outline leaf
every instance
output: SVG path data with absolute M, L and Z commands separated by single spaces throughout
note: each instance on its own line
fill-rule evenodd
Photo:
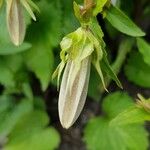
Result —
M 123 33 L 131 36 L 136 37 L 144 36 L 146 34 L 135 24 L 118 8 L 112 5 L 111 6 L 107 11 L 106 14 L 107 14 L 106 17 L 106 19 L 110 22 L 112 26 L 118 30 Z
M 6 109 L 3 109 L 3 110 L 0 115 L 1 124 L 0 125 L 0 136 L 7 136 L 13 129 L 16 124 L 24 115 L 30 111 L 31 111 L 32 107 L 31 102 L 25 99 L 23 101 L 22 99 L 20 103 L 19 101 L 19 104 L 13 106 L 10 102 L 10 105 L 7 105 Z M 15 100 L 10 97 L 6 97 L 8 98 L 8 101 L 13 101 Z M 1 107 L 4 107 L 5 103 L 4 104 L 3 102 Z
M 88 149 L 93 150 L 121 150 L 129 149 L 140 150 L 146 150 L 148 147 L 148 135 L 143 125 L 139 124 L 137 124 L 121 126 L 115 125 L 117 126 L 110 126 L 110 124 L 111 120 L 117 116 L 118 114 L 122 112 L 133 104 L 132 99 L 125 93 L 118 92 L 111 94 L 104 99 L 103 108 L 104 112 L 104 116 L 102 117 L 96 117 L 90 120 L 85 128 L 84 133 L 84 140 L 86 143 Z
M 52 72 L 54 59 L 53 56 L 53 54 L 50 48 L 50 47 L 45 44 L 38 43 L 35 45 L 34 43 L 33 46 L 29 51 L 24 54 L 24 58 L 25 62 L 27 65 L 28 69 L 34 72 L 36 76 L 40 81 L 42 88 L 43 92 L 47 88 L 51 79 Z
M 49 128 L 45 129 L 41 131 L 34 134 L 24 141 L 23 141 L 20 143 L 13 144 L 9 144 L 3 149 L 6 150 L 18 150 L 23 149 L 21 150 L 26 150 L 27 146 L 28 148 L 28 150 L 34 150 L 32 149 L 41 150 L 53 150 L 57 147 L 58 147 L 60 139 L 59 140 L 58 132 L 53 128 Z
M 110 94 L 105 98 L 104 99 L 103 105 L 103 109 L 105 113 L 106 116 L 110 118 L 113 118 L 114 117 L 121 112 L 129 107 L 133 105 L 132 98 L 130 97 L 125 93 L 120 92 L 116 92 L 112 94 Z
M 40 1 L 36 3 L 37 5 L 40 9 L 40 13 L 36 15 L 38 16 L 36 17 L 38 21 L 37 22 L 33 22 L 29 27 L 27 31 L 27 39 L 32 42 L 36 45 L 38 42 L 43 45 L 42 41 L 43 42 L 52 48 L 54 48 L 58 46 L 61 39 L 62 29 L 62 18 L 61 5 L 59 0 L 55 0 L 57 1 Z
M 109 121 L 106 119 L 101 117 L 97 117 L 95 118 L 90 120 L 87 125 L 84 131 L 84 141 L 86 142 L 87 148 L 87 149 L 92 150 L 124 150 L 128 149 L 133 150 L 146 150 L 148 147 L 148 135 L 146 131 L 143 126 L 139 125 L 136 125 L 120 126 L 121 127 L 117 126 L 113 127 L 109 126 Z
M 142 96 L 139 94 L 138 93 L 139 100 L 136 101 L 138 102 L 131 107 L 122 112 L 115 117 L 110 123 L 112 125 L 123 125 L 137 123 L 144 123 L 144 121 L 150 121 L 150 99 L 147 99 L 147 100 Z
M 17 47 L 16 47 L 10 43 L 9 44 L 5 45 L 7 44 L 1 44 L 0 47 L 0 55 L 9 55 L 14 54 L 28 50 L 30 47 L 31 49 L 31 44 L 27 43 L 20 44 L 22 45 Z
M 142 55 L 145 63 L 149 65 L 150 65 L 150 44 L 146 42 L 146 41 L 141 38 L 137 38 L 137 44 L 139 51 Z
M 15 79 L 14 81 L 15 74 L 20 67 L 21 67 L 22 63 L 21 58 L 17 55 L 13 56 L 11 56 L 3 57 L 1 55 L 0 62 L 0 73 L 1 71 L 0 78 L 0 82 L 3 86 L 8 87 L 14 87 L 15 85 Z
M 27 40 L 32 42 L 33 47 L 27 52 L 24 54 L 25 61 L 29 69 L 30 70 L 35 73 L 36 76 L 40 81 L 43 92 L 47 88 L 51 79 L 51 77 L 53 69 L 54 58 L 53 57 L 53 50 L 59 43 L 61 35 L 61 15 L 60 2 L 58 1 L 50 1 L 52 2 L 45 1 L 41 1 L 36 4 L 40 7 L 41 12 L 37 18 L 39 21 L 35 23 L 31 23 L 33 24 L 28 28 Z M 52 13 L 48 13 L 50 9 Z
M 128 62 L 125 67 L 125 75 L 127 76 L 128 80 L 142 87 L 149 88 L 150 86 L 150 66 L 146 64 L 143 60 L 141 55 L 139 54 L 141 53 L 133 52 L 130 55 L 130 59 L 129 57 Z
M 121 125 L 131 124 L 138 123 L 143 123 L 145 121 L 149 121 L 150 119 L 150 113 L 147 112 L 142 109 L 141 109 L 136 106 L 132 106 L 134 107 L 131 107 L 117 115 L 111 122 L 110 124 L 113 126 L 116 125 L 114 126 L 118 125 L 116 126 Z
M 4 150 L 21 150 L 19 149 L 26 150 L 27 146 L 28 148 L 28 150 L 34 150 L 32 149 L 41 150 L 51 150 L 55 149 L 58 145 L 60 141 L 60 138 L 58 133 L 54 128 L 50 127 L 46 127 L 49 121 L 47 114 L 43 111 L 39 110 L 35 110 L 30 113 L 27 114 L 16 126 L 12 132 L 9 137 L 10 139 L 4 148 Z

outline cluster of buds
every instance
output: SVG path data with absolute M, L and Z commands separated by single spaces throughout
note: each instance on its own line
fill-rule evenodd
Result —
M 62 125 L 66 129 L 73 125 L 79 116 L 84 106 L 87 95 L 89 79 L 91 67 L 91 63 L 95 67 L 101 79 L 104 89 L 107 91 L 101 67 L 101 62 L 105 62 L 107 68 L 108 62 L 107 63 L 105 48 L 105 44 L 103 40 L 103 33 L 100 27 L 96 21 L 96 18 L 92 19 L 92 10 L 95 4 L 90 0 L 85 1 L 85 6 L 80 6 L 74 2 L 74 6 L 75 14 L 79 21 L 80 21 L 81 25 L 77 30 L 69 34 L 63 38 L 60 44 L 61 50 L 60 55 L 61 61 L 53 75 L 53 78 L 58 75 L 57 83 L 59 88 L 59 80 L 63 71 L 63 74 L 60 89 L 59 100 L 58 105 L 59 115 L 60 121 Z
M 6 12 L 7 20 L 7 26 L 10 37 L 12 42 L 17 46 L 21 44 L 22 44 L 23 41 L 25 36 L 26 27 L 25 18 L 23 13 L 24 9 L 23 11 L 24 7 L 30 15 L 35 22 L 36 20 L 36 18 L 33 12 L 33 8 L 34 9 L 38 11 L 39 11 L 38 7 L 30 0 L 6 0 L 6 8 L 7 14 Z M 3 0 L 0 0 L 0 6 L 2 6 L 3 2 Z

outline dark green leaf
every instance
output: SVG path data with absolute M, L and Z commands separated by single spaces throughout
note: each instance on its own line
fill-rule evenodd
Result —
M 112 24 L 112 26 L 121 32 L 131 36 L 137 37 L 142 36 L 143 36 L 146 34 L 135 24 L 120 10 L 119 9 L 119 8 L 114 7 L 116 6 L 111 5 L 111 6 L 107 11 L 106 19 Z

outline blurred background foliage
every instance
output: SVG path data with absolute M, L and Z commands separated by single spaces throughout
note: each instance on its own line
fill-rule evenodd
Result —
M 149 132 L 150 128 L 145 129 L 145 121 L 150 120 L 150 112 L 143 108 L 147 107 L 150 111 L 150 104 L 149 100 L 143 100 L 147 102 L 145 106 L 135 108 L 136 105 L 134 100 L 137 93 L 142 93 L 146 98 L 150 97 L 150 0 L 117 0 L 116 5 L 122 9 L 128 16 L 146 32 L 146 36 L 143 39 L 139 38 L 135 39 L 122 34 L 112 27 L 108 21 L 103 19 L 101 15 L 98 15 L 97 18 L 105 34 L 105 41 L 107 45 L 108 55 L 110 61 L 113 69 L 119 76 L 124 88 L 121 92 L 119 90 L 110 79 L 106 76 L 107 85 L 110 93 L 105 93 L 101 85 L 100 80 L 94 69 L 92 69 L 91 73 L 88 98 L 84 111 L 76 124 L 72 128 L 67 131 L 60 126 L 57 113 L 57 102 L 58 94 L 56 88 L 56 81 L 51 81 L 51 76 L 54 70 L 60 61 L 59 54 L 60 50 L 59 43 L 64 35 L 75 30 L 79 25 L 73 13 L 72 0 L 34 0 L 40 9 L 40 13 L 36 13 L 37 21 L 35 22 L 25 13 L 27 28 L 25 41 L 21 46 L 16 47 L 11 43 L 7 32 L 5 6 L 0 9 L 0 98 L 0 149 L 9 150 L 34 150 L 52 150 L 56 149 L 69 150 L 87 150 L 85 149 L 94 150 L 145 150 L 150 146 L 149 137 Z M 126 120 L 125 124 L 123 120 Z M 81 0 L 77 2 L 82 2 Z

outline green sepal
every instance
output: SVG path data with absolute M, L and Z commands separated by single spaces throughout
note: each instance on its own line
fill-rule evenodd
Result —
M 96 6 L 93 11 L 93 15 L 96 16 L 97 14 L 102 12 L 104 8 L 104 7 L 108 1 L 109 0 L 95 0 L 96 2 Z
M 103 51 L 104 55 L 101 63 L 102 65 L 102 70 L 106 72 L 107 75 L 109 75 L 109 77 L 113 79 L 116 83 L 118 86 L 118 87 L 123 88 L 122 85 L 117 76 L 112 69 L 110 64 L 109 63 L 108 59 L 107 58 L 107 54 L 104 48 Z

